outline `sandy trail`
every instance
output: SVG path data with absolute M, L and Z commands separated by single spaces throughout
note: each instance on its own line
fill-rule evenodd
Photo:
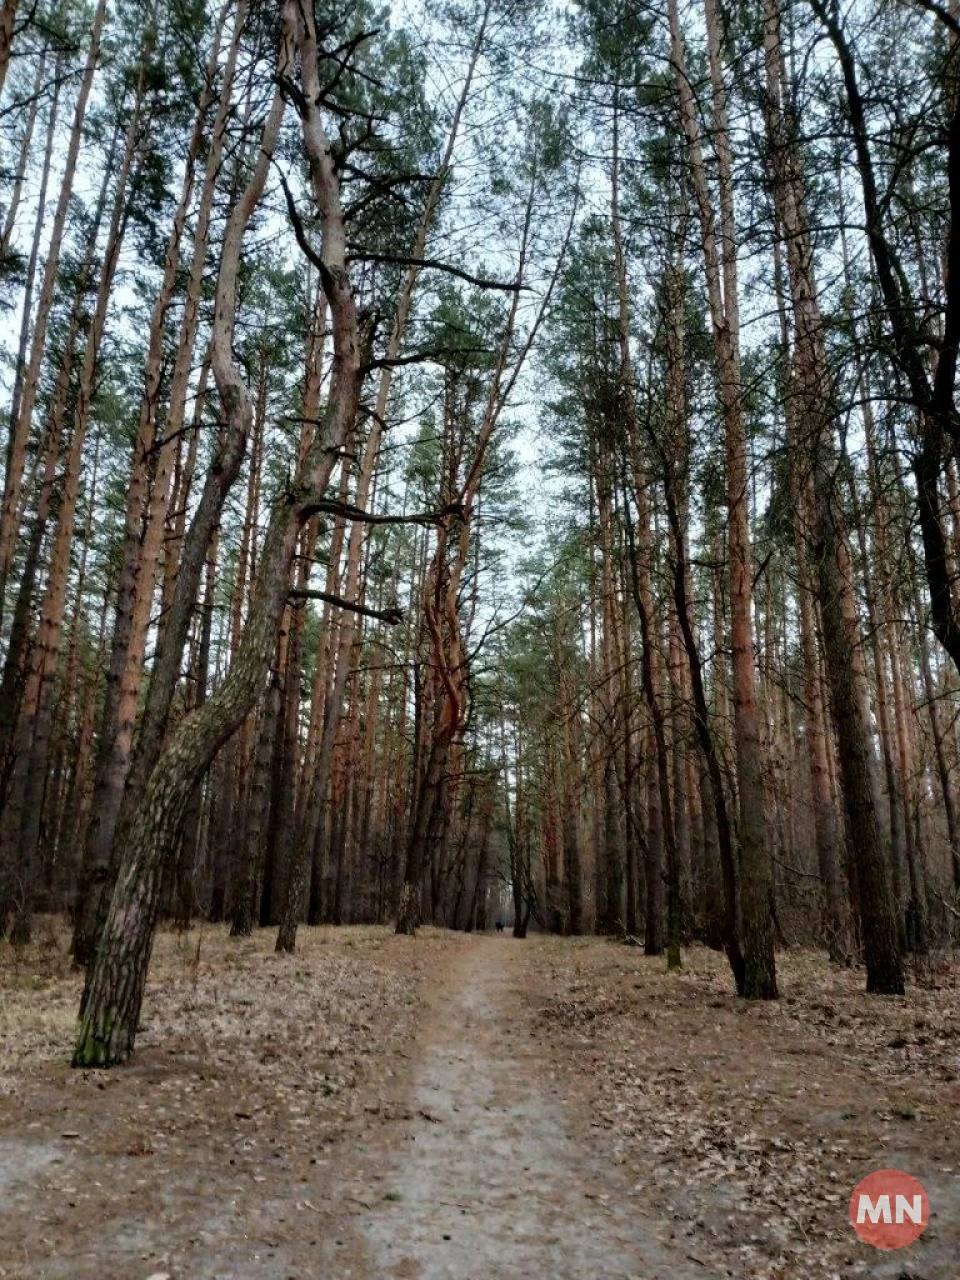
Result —
M 669 1238 L 672 1223 L 642 1206 L 596 1130 L 589 1133 L 589 1110 L 559 1096 L 550 1038 L 534 1032 L 528 989 L 531 979 L 529 946 L 508 938 L 435 936 L 431 930 L 415 941 L 363 930 L 336 935 L 306 933 L 297 957 L 277 959 L 263 937 L 238 950 L 222 930 L 207 942 L 207 960 L 196 973 L 173 939 L 165 936 L 147 1008 L 147 1027 L 132 1063 L 112 1073 L 71 1072 L 68 1065 L 78 980 L 69 972 L 36 995 L 29 984 L 8 990 L 7 1018 L 23 1048 L 0 1079 L 0 1280 L 186 1280 L 486 1280 L 523 1276 L 542 1280 L 709 1280 L 725 1273 L 694 1264 Z
M 960 1070 L 957 978 L 944 970 L 937 985 L 895 1001 L 864 1000 L 861 974 L 830 969 L 822 957 L 783 955 L 784 999 L 775 1006 L 747 1006 L 732 996 L 722 958 L 694 948 L 681 974 L 667 975 L 662 962 L 602 941 L 453 935 L 427 929 L 415 940 L 364 928 L 305 931 L 295 957 L 277 957 L 266 931 L 238 946 L 224 928 L 158 939 L 143 1032 L 132 1063 L 110 1073 L 69 1070 L 79 980 L 59 946 L 17 957 L 0 950 L 0 1280 L 515 1280 L 957 1280 Z M 848 1193 L 864 1174 L 880 1167 L 900 1167 L 922 1179 L 934 1210 L 927 1232 L 903 1253 L 881 1255 L 856 1239 L 847 1220 Z
M 360 1228 L 367 1275 L 438 1280 L 480 1280 L 524 1276 L 569 1280 L 683 1280 L 708 1274 L 679 1249 L 660 1243 L 635 1205 L 619 1168 L 601 1163 L 573 1136 L 574 1124 L 546 1079 L 544 1046 L 533 1040 L 522 1004 L 519 949 L 508 939 L 479 937 L 458 951 L 448 980 L 434 990 L 411 1092 L 412 1119 L 407 1136 L 382 1184 L 384 1194 Z

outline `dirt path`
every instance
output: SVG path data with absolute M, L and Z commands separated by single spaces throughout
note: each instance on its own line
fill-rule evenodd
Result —
M 460 949 L 446 982 L 431 997 L 426 1033 L 412 1084 L 413 1120 L 383 1186 L 384 1194 L 361 1227 L 367 1275 L 420 1280 L 495 1280 L 523 1276 L 570 1280 L 685 1280 L 689 1276 L 704 1280 L 703 1267 L 692 1268 L 681 1250 L 662 1246 L 634 1207 L 619 1168 L 605 1163 L 573 1136 L 574 1125 L 546 1079 L 542 1049 L 532 1040 L 520 990 L 521 955 L 511 940 L 479 937 Z
M 78 984 L 57 947 L 2 975 L 0 1004 L 0 1278 L 18 1280 L 284 1280 L 493 1280 L 523 1276 L 570 1280 L 708 1280 L 713 1276 L 668 1243 L 669 1226 L 638 1207 L 628 1179 L 589 1122 L 589 1106 L 561 1098 L 543 1031 L 534 1032 L 529 996 L 541 957 L 512 939 L 426 933 L 412 942 L 381 930 L 305 931 L 297 957 L 276 958 L 265 934 L 239 948 L 223 930 L 188 941 L 162 936 L 146 1005 L 146 1026 L 131 1064 L 112 1073 L 72 1072 L 68 1065 Z
M 598 939 L 467 937 L 429 929 L 413 941 L 373 927 L 303 931 L 295 957 L 277 957 L 267 930 L 240 944 L 219 927 L 158 938 L 136 1054 L 129 1066 L 107 1073 L 69 1070 L 80 978 L 70 969 L 63 923 L 51 922 L 47 939 L 18 954 L 0 942 L 0 1280 L 532 1280 L 957 1280 L 960 1275 L 960 971 L 948 965 L 897 1001 L 865 998 L 861 972 L 831 969 L 824 957 L 799 952 L 778 957 L 785 995 L 776 1005 L 747 1005 L 733 997 L 723 959 L 700 947 L 685 952 L 683 972 L 667 975 L 662 960 Z M 856 1239 L 846 1218 L 849 1194 L 861 1177 L 879 1167 L 901 1167 L 921 1179 L 931 1199 L 931 1223 L 918 1242 L 899 1254 L 881 1255 Z
M 509 1276 L 550 1276 L 554 1280 L 633 1280 L 682 1280 L 693 1274 L 680 1251 L 660 1247 L 632 1207 L 618 1170 L 600 1166 L 585 1144 L 573 1139 L 571 1119 L 545 1082 L 543 1055 L 531 1040 L 520 990 L 520 955 L 509 940 L 480 937 L 458 950 L 452 972 L 431 998 L 426 1033 L 412 1083 L 412 1123 L 384 1184 L 384 1195 L 361 1227 L 368 1275 L 437 1280 L 495 1280 Z

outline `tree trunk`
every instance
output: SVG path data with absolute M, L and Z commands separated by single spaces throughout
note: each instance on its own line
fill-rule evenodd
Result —
M 0 12 L 0 91 L 2 91 L 6 77 L 10 59 L 16 18 L 21 0 L 6 0 Z
M 196 161 L 201 149 L 227 7 L 221 12 L 189 148 L 184 179 L 168 242 L 161 286 L 152 309 L 143 393 L 126 513 L 124 546 L 98 753 L 93 822 L 87 835 L 73 944 L 74 961 L 90 970 L 118 863 L 118 826 L 125 841 L 127 826 L 161 746 L 209 543 L 227 492 L 238 474 L 246 442 L 246 432 L 224 431 L 225 444 L 209 472 L 183 548 L 174 597 L 160 633 L 135 756 L 131 759 L 139 686 L 159 542 L 166 513 L 165 474 L 172 460 L 171 447 L 161 448 L 155 500 L 164 510 L 148 514 L 147 465 L 155 444 L 163 368 L 165 320 L 174 298 L 186 219 L 192 196 Z M 278 91 L 261 138 L 263 152 L 247 188 L 232 212 L 225 235 L 222 256 L 231 261 L 262 190 L 283 108 Z M 152 542 L 145 548 L 141 541 L 144 517 Z M 234 30 L 234 46 L 239 38 L 239 29 Z
M 301 527 L 316 511 L 339 453 L 354 424 L 358 407 L 362 366 L 356 310 L 346 263 L 346 237 L 337 175 L 330 146 L 321 121 L 317 39 L 312 11 L 298 13 L 292 0 L 286 0 L 283 13 L 284 36 L 279 79 L 293 63 L 292 34 L 296 31 L 300 55 L 302 131 L 314 198 L 320 217 L 323 279 L 334 327 L 334 352 L 329 413 L 301 467 L 293 488 L 272 509 L 260 561 L 256 596 L 237 656 L 225 681 L 204 706 L 180 722 L 158 760 L 133 824 L 98 951 L 74 1056 L 75 1065 L 108 1066 L 124 1060 L 132 1052 L 158 909 L 160 874 L 166 855 L 179 836 L 191 780 L 207 767 L 221 745 L 242 724 L 264 689 L 289 588 L 289 574 Z M 236 304 L 236 271 L 229 280 L 221 280 L 214 320 L 213 370 L 228 421 L 236 417 L 251 418 L 249 395 L 231 353 Z
M 752 625 L 752 561 L 749 527 L 749 490 L 747 472 L 747 446 L 742 415 L 738 297 L 731 161 L 720 55 L 720 32 L 715 0 L 705 0 L 704 7 L 714 114 L 713 131 L 719 182 L 719 237 L 701 148 L 699 123 L 685 66 L 676 0 L 669 0 L 672 54 L 683 125 L 689 148 L 713 325 L 726 446 L 728 541 L 735 751 L 740 810 L 740 879 L 744 972 L 743 994 L 750 999 L 769 999 L 778 996 L 771 915 L 771 866 L 764 835 L 765 829 L 762 744 L 756 697 Z
M 904 989 L 895 918 L 875 802 L 871 762 L 872 752 L 866 715 L 858 613 L 853 591 L 850 555 L 835 488 L 833 436 L 834 422 L 830 374 L 822 344 L 823 326 L 818 304 L 806 208 L 792 121 L 781 105 L 787 87 L 782 79 L 779 16 L 775 0 L 766 0 L 765 31 L 768 77 L 768 117 L 771 133 L 778 211 L 786 240 L 795 326 L 797 381 L 801 420 L 813 460 L 814 533 L 824 637 L 824 653 L 836 727 L 843 792 L 856 863 L 868 991 L 901 995 Z
M 265 700 L 260 726 L 243 839 L 244 843 L 239 876 L 235 892 L 231 936 L 246 937 L 252 935 L 255 918 L 254 912 L 256 893 L 261 875 L 265 832 L 270 808 L 270 776 L 281 706 L 280 680 L 273 678 Z
M 30 360 L 25 372 L 22 396 L 15 419 L 11 421 L 0 523 L 0 599 L 2 599 L 10 566 L 19 519 L 24 466 L 40 384 L 40 376 L 68 214 L 88 103 L 99 59 L 101 39 L 106 18 L 106 0 L 98 0 L 90 32 L 90 41 L 75 108 L 57 206 L 51 231 L 40 294 L 35 314 Z M 5 75 L 6 65 L 0 61 L 0 74 Z M 0 35 L 0 60 L 3 53 L 2 35 Z M 55 104 L 51 109 L 51 120 L 55 109 Z
M 127 185 L 140 143 L 140 111 L 143 102 L 141 81 L 137 103 L 130 120 L 113 193 L 113 205 L 92 320 L 88 334 L 73 414 L 73 433 L 67 457 L 56 530 L 50 556 L 50 572 L 42 607 L 24 709 L 30 719 L 29 746 L 21 756 L 21 767 L 25 770 L 20 804 L 11 802 L 3 826 L 17 817 L 21 892 L 20 910 L 11 935 L 13 941 L 26 942 L 30 939 L 32 901 L 38 866 L 44 791 L 47 779 L 48 754 L 56 702 L 56 682 L 65 609 L 84 446 L 95 393 L 99 358 L 115 272 L 125 229 L 128 202 Z M 106 173 L 95 222 L 99 222 L 112 172 Z
M 7 270 L 7 261 L 29 164 L 33 137 L 40 104 L 46 71 L 48 50 L 44 45 L 37 63 L 37 68 L 24 124 L 14 182 L 9 198 L 0 236 L 0 275 Z M 45 200 L 45 194 L 37 206 L 41 223 Z M 0 18 L 0 57 L 2 57 L 2 18 Z M 31 287 L 25 299 L 25 304 L 29 310 Z M 0 91 L 2 91 L 2 77 L 0 77 Z

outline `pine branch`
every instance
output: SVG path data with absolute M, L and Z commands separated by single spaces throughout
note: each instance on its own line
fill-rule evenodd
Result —
M 351 504 L 334 499 L 316 499 L 305 503 L 303 508 L 306 515 L 321 514 L 330 514 L 352 520 L 374 525 L 388 525 L 409 524 L 432 525 L 441 523 L 446 517 L 462 515 L 462 507 L 458 504 L 449 504 L 435 512 L 426 512 L 407 515 L 390 515 L 368 512 Z
M 339 608 L 381 621 L 393 626 L 399 625 L 404 619 L 403 611 L 397 606 L 392 606 L 384 610 L 377 610 L 320 590 L 301 588 L 292 588 L 289 593 L 291 598 L 320 600 Z
M 431 259 L 369 251 L 365 250 L 355 242 L 347 242 L 352 260 L 417 267 L 442 271 L 479 287 L 514 293 L 526 291 L 526 287 L 516 282 L 507 282 L 476 276 L 450 264 Z

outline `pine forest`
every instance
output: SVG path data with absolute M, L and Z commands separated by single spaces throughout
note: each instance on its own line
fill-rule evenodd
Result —
M 0 19 L 0 1196 L 0 1276 L 187 1278 L 695 1277 L 952 1280 L 960 1251 L 960 966 L 960 140 L 960 5 L 943 0 L 2 0 Z M 881 1242 L 848 1195 L 874 1169 L 921 1185 L 925 1217 L 901 1243 Z

